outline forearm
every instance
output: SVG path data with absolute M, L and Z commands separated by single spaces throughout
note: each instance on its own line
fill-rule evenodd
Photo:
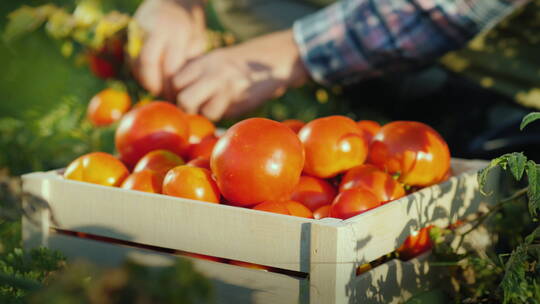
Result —
M 302 59 L 310 74 L 316 81 L 327 84 L 336 83 L 348 83 L 393 72 L 408 71 L 432 61 L 448 51 L 461 47 L 477 33 L 490 27 L 527 0 L 458 0 L 454 1 L 434 0 L 430 1 L 416 0 L 345 0 L 337 3 L 315 14 L 297 21 L 294 26 L 295 38 L 301 52 Z

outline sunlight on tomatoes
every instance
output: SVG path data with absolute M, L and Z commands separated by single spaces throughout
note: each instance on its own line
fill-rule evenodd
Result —
M 431 239 L 429 233 L 430 229 L 434 226 L 429 226 L 423 228 L 418 231 L 413 232 L 405 241 L 402 245 L 397 251 L 400 259 L 405 260 L 409 260 L 431 249 L 432 245 Z
M 208 158 L 202 157 L 198 157 L 196 158 L 191 160 L 185 165 L 192 166 L 202 168 L 204 168 L 208 170 L 212 170 L 210 168 L 210 159 Z
M 79 157 L 69 164 L 64 173 L 64 177 L 67 179 L 80 181 L 109 186 L 119 186 L 129 174 L 128 170 L 123 163 L 113 156 L 107 153 L 101 152 L 94 152 Z
M 381 129 L 381 125 L 378 122 L 370 120 L 362 120 L 357 122 L 357 126 L 359 127 L 362 132 L 363 135 L 369 144 L 371 142 L 373 138 L 376 134 Z
M 386 202 L 394 200 L 404 196 L 406 194 L 403 186 L 390 175 L 374 166 L 369 164 L 364 164 L 353 168 L 346 172 L 341 181 L 339 188 L 340 192 L 350 189 L 359 187 L 370 191 L 382 202 Z
M 148 170 L 156 172 L 163 179 L 168 171 L 173 168 L 184 164 L 183 159 L 179 156 L 167 150 L 153 150 L 142 157 L 137 163 L 134 168 L 133 172 L 138 172 Z
M 320 207 L 313 212 L 313 218 L 316 219 L 320 219 L 325 218 L 330 216 L 330 211 L 331 205 L 329 204 Z
M 88 105 L 87 114 L 89 121 L 95 126 L 107 126 L 119 120 L 129 109 L 131 105 L 131 99 L 127 93 L 109 88 L 104 90 L 103 90 L 93 97 Z
M 188 140 L 190 144 L 195 144 L 200 142 L 205 138 L 209 136 L 214 136 L 216 129 L 214 125 L 210 120 L 203 116 L 195 114 L 187 114 L 186 117 L 189 127 L 189 138 Z
M 344 116 L 331 116 L 317 119 L 306 124 L 300 131 L 298 135 L 304 146 L 306 158 L 305 163 L 304 172 L 310 175 L 322 178 L 327 178 L 332 177 L 355 166 L 362 164 L 365 160 L 368 152 L 368 144 L 354 121 Z
M 166 149 L 178 155 L 182 155 L 187 148 L 187 141 L 189 134 L 188 126 L 185 118 L 185 114 L 175 106 L 166 102 L 151 102 L 151 103 L 138 107 L 127 113 L 121 120 L 115 134 L 115 143 L 122 160 L 130 167 L 136 164 L 138 160 L 150 151 L 161 149 Z
M 241 121 L 233 126 L 219 139 L 214 148 L 211 158 L 211 167 L 223 196 L 232 204 L 238 206 L 249 206 L 266 201 L 276 200 L 290 195 L 299 180 L 304 163 L 304 154 L 302 146 L 296 134 L 286 126 L 278 122 L 262 118 L 252 118 Z
M 128 176 L 124 181 L 120 187 L 124 189 L 134 190 L 152 193 L 161 193 L 162 183 L 162 177 L 154 171 L 146 170 L 141 171 L 133 173 Z
M 280 214 L 286 215 L 290 215 L 288 208 L 282 203 L 279 201 L 268 201 L 256 205 L 251 209 L 257 210 L 270 212 Z
M 429 186 L 440 182 L 446 175 L 450 167 L 450 152 L 447 144 L 441 136 L 433 129 L 427 125 L 419 122 L 407 121 L 394 121 L 383 126 L 373 139 L 371 144 L 368 162 L 391 174 L 399 173 L 399 181 L 406 184 L 414 186 Z
M 291 200 L 299 202 L 313 211 L 322 206 L 325 205 L 331 204 L 336 195 L 336 191 L 332 185 L 325 180 L 320 178 L 304 175 L 303 175 L 290 196 Z
M 188 149 L 188 159 L 194 159 L 200 157 L 206 158 L 210 158 L 215 145 L 217 143 L 218 139 L 218 138 L 212 135 L 213 136 L 208 136 L 203 139 L 198 143 L 194 144 L 191 144 Z
M 312 211 L 307 208 L 307 207 L 300 203 L 292 200 L 285 200 L 280 203 L 284 204 L 287 209 L 289 213 L 289 215 L 307 218 L 313 218 L 313 214 Z
M 295 119 L 290 119 L 282 121 L 283 124 L 290 128 L 293 132 L 298 133 L 300 130 L 305 124 L 303 121 Z
M 163 194 L 190 199 L 214 203 L 220 203 L 220 195 L 219 190 L 214 180 L 212 179 L 210 171 L 202 168 L 183 165 L 172 169 L 167 173 L 163 182 Z
M 342 192 L 336 197 L 330 208 L 330 217 L 342 219 L 347 219 L 362 213 L 379 206 L 381 202 L 377 198 L 374 194 L 367 190 L 359 188 L 353 188 Z

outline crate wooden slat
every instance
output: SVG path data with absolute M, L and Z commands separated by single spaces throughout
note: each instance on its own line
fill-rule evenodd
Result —
M 425 259 L 417 259 L 407 262 L 393 260 L 357 277 L 355 268 L 395 250 L 411 232 L 430 224 L 445 226 L 469 215 L 477 213 L 480 208 L 497 200 L 497 174 L 493 175 L 488 185 L 495 192 L 487 198 L 479 193 L 476 178 L 478 169 L 486 166 L 487 162 L 453 159 L 452 165 L 454 176 L 444 183 L 423 189 L 408 196 L 344 221 L 330 218 L 319 221 L 195 201 L 65 180 L 55 172 L 33 173 L 23 177 L 25 191 L 40 197 L 50 205 L 50 213 L 47 208 L 37 208 L 31 217 L 23 222 L 23 237 L 27 247 L 43 246 L 57 247 L 53 241 L 58 237 L 50 228 L 81 232 L 148 245 L 192 252 L 265 265 L 309 274 L 309 279 L 304 279 L 246 269 L 236 273 L 237 266 L 220 265 L 217 272 L 204 267 L 202 272 L 211 278 L 235 275 L 242 277 L 234 284 L 259 290 L 256 297 L 251 299 L 254 303 L 275 303 L 275 296 L 284 294 L 278 303 L 297 303 L 350 303 L 360 301 L 364 303 L 396 303 L 425 288 L 423 282 L 436 276 Z M 71 240 L 72 257 L 83 254 L 75 243 L 82 240 Z M 220 294 L 226 294 L 225 298 L 234 298 L 235 288 L 220 289 Z M 386 293 L 386 298 L 376 294 L 375 287 Z M 255 278 L 245 274 L 248 270 L 261 277 Z M 252 286 L 252 280 L 259 281 L 262 285 Z

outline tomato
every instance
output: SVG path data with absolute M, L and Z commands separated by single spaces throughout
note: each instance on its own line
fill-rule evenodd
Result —
M 367 190 L 360 188 L 353 188 L 342 192 L 336 197 L 330 208 L 330 217 L 342 219 L 347 219 L 367 211 L 376 207 L 380 205 L 381 203 L 374 194 Z
M 281 202 L 284 204 L 288 211 L 290 215 L 295 216 L 307 218 L 313 218 L 313 213 L 307 207 L 300 203 L 292 200 L 285 200 Z
M 406 195 L 405 191 L 402 185 L 393 178 L 392 176 L 372 165 L 364 164 L 353 168 L 346 172 L 341 181 L 339 190 L 341 192 L 353 188 L 360 187 L 370 191 L 382 202 L 388 202 L 397 199 Z
M 92 98 L 88 106 L 87 115 L 91 123 L 95 126 L 107 126 L 119 120 L 129 109 L 131 105 L 131 99 L 127 93 L 109 88 L 101 91 Z
M 214 125 L 210 120 L 203 116 L 194 114 L 187 114 L 186 117 L 189 127 L 189 138 L 188 140 L 190 144 L 196 144 L 200 142 L 206 137 L 210 136 L 214 136 L 216 129 Z
M 320 178 L 303 175 L 290 196 L 291 200 L 301 203 L 313 211 L 322 206 L 325 205 L 331 204 L 336 195 L 336 191 L 332 185 L 325 180 Z
M 303 121 L 295 119 L 291 119 L 287 120 L 281 122 L 289 128 L 294 131 L 292 132 L 298 133 L 300 130 L 305 124 Z
M 161 193 L 163 177 L 153 171 L 147 170 L 142 171 L 133 173 L 126 178 L 122 184 L 121 188 L 146 192 L 153 193 Z
M 136 108 L 126 114 L 121 120 L 115 134 L 115 143 L 122 160 L 130 167 L 136 164 L 138 160 L 150 151 L 161 149 L 166 149 L 178 155 L 182 155 L 185 151 L 187 147 L 187 141 L 189 134 L 188 125 L 185 119 L 185 114 L 172 104 L 165 102 L 153 102 Z
M 67 179 L 80 181 L 109 186 L 119 186 L 129 174 L 128 170 L 123 163 L 113 156 L 107 153 L 101 152 L 93 152 L 79 157 L 69 164 L 64 173 L 64 177 Z
M 103 79 L 107 79 L 115 77 L 118 75 L 118 67 L 114 64 L 100 55 L 98 54 L 92 53 L 88 55 L 89 68 L 96 77 Z
M 265 211 L 274 213 L 286 215 L 290 215 L 290 213 L 288 209 L 282 202 L 278 201 L 268 201 L 256 205 L 252 208 L 255 210 Z
M 239 261 L 233 260 L 231 260 L 230 262 L 229 260 L 229 264 L 243 267 L 253 269 L 261 270 L 265 271 L 269 271 L 271 269 L 270 267 L 252 263 Z
M 212 135 L 204 138 L 200 142 L 195 144 L 191 144 L 188 149 L 188 159 L 194 159 L 200 157 L 206 158 L 210 158 L 215 145 L 217 143 L 218 139 L 218 138 Z
M 332 177 L 351 168 L 361 164 L 365 161 L 368 151 L 368 144 L 354 121 L 344 116 L 331 116 L 317 119 L 306 124 L 300 131 L 298 135 L 304 146 L 306 158 L 305 163 L 304 172 L 315 177 L 326 178 Z
M 208 170 L 212 170 L 210 168 L 210 159 L 208 158 L 202 157 L 198 157 L 196 158 L 191 160 L 185 165 L 192 166 L 202 168 L 204 168 Z
M 357 126 L 359 127 L 367 141 L 369 144 L 372 140 L 372 139 L 376 134 L 380 130 L 381 126 L 378 122 L 370 120 L 362 120 L 357 122 Z
M 168 171 L 173 168 L 184 164 L 183 159 L 179 156 L 167 150 L 153 150 L 142 157 L 137 163 L 134 168 L 133 172 L 140 172 L 146 170 L 150 170 L 155 172 L 163 179 Z
M 450 152 L 447 144 L 441 136 L 434 129 L 420 122 L 406 121 L 396 121 L 383 126 L 373 139 L 370 148 L 369 158 L 368 162 L 391 174 L 399 173 L 399 181 L 406 184 L 414 186 L 428 186 L 440 182 L 446 175 L 450 167 Z
M 332 205 L 328 204 L 320 207 L 313 212 L 313 218 L 316 219 L 320 219 L 324 218 L 329 217 L 329 214 L 331 206 Z
M 167 173 L 163 182 L 163 194 L 190 199 L 214 203 L 220 203 L 220 195 L 219 190 L 214 180 L 212 179 L 210 171 L 202 168 L 183 165 L 172 169 Z
M 409 260 L 431 249 L 432 245 L 431 239 L 429 233 L 430 229 L 434 226 L 429 226 L 421 229 L 411 234 L 397 251 L 399 255 L 400 259 Z
M 241 121 L 233 126 L 219 139 L 214 148 L 211 158 L 211 167 L 223 196 L 232 204 L 238 206 L 251 206 L 261 202 L 276 200 L 289 196 L 299 180 L 304 163 L 304 154 L 302 146 L 296 134 L 286 126 L 278 122 L 262 118 L 252 118 Z
M 95 76 L 104 79 L 114 78 L 118 76 L 124 60 L 123 40 L 117 38 L 107 40 L 104 45 L 100 50 L 91 51 L 88 55 L 89 68 Z

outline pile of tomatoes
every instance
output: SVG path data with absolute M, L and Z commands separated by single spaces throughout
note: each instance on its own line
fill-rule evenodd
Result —
M 107 102 L 107 98 L 98 94 L 90 104 L 89 115 L 90 120 L 101 125 L 119 120 L 114 140 L 119 157 L 100 152 L 84 155 L 73 161 L 64 172 L 65 178 L 110 186 L 175 196 L 212 203 L 218 203 L 289 215 L 319 219 L 327 217 L 346 219 L 400 198 L 412 189 L 429 186 L 445 180 L 450 175 L 450 154 L 446 142 L 434 129 L 420 122 L 397 121 L 381 126 L 373 121 L 354 121 L 344 116 L 322 117 L 306 123 L 295 120 L 279 122 L 263 118 L 251 118 L 239 122 L 218 137 L 214 124 L 202 116 L 186 114 L 172 104 L 156 101 L 137 106 L 129 111 L 129 101 Z

